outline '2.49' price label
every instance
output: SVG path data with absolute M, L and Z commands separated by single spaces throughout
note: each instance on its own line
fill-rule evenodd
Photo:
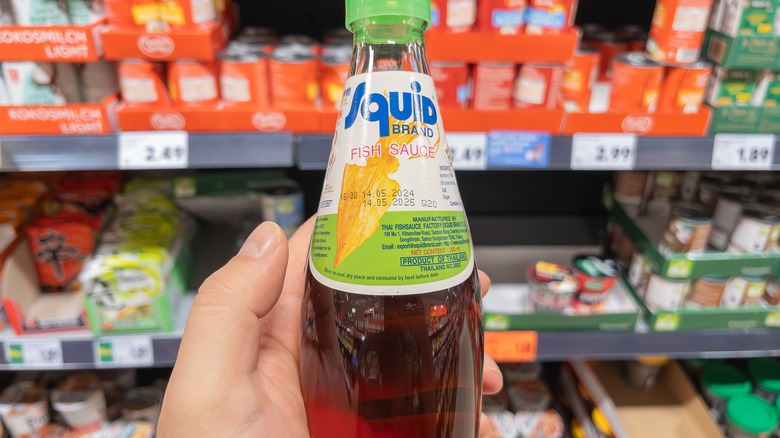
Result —
M 37 341 L 9 342 L 5 344 L 5 351 L 6 359 L 9 365 L 15 365 L 31 367 L 60 367 L 63 363 L 63 355 L 61 342 L 56 340 L 41 340 Z
M 103 338 L 96 341 L 96 355 L 97 363 L 101 365 L 122 366 L 150 366 L 154 364 L 154 353 L 152 340 L 148 337 L 138 336 L 128 337 Z
M 713 151 L 712 168 L 718 170 L 768 170 L 772 168 L 774 162 L 775 148 L 775 135 L 752 135 L 720 134 L 715 136 Z
M 189 163 L 188 136 L 187 132 L 124 132 L 119 134 L 118 153 L 119 161 L 117 166 L 121 169 L 132 170 L 155 169 L 170 169 L 187 168 Z
M 571 163 L 571 168 L 575 170 L 634 170 L 637 152 L 637 139 L 635 135 L 627 134 L 577 134 L 573 136 Z
M 483 133 L 451 133 L 447 135 L 447 140 L 450 151 L 453 166 L 455 170 L 484 170 L 488 168 L 487 151 L 487 135 Z

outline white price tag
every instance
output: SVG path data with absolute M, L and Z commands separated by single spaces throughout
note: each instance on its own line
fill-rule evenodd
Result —
M 715 138 L 713 150 L 712 168 L 716 170 L 769 170 L 773 167 L 775 144 L 775 136 L 771 135 L 727 134 L 717 134 Z
M 5 348 L 6 359 L 9 365 L 16 365 L 34 367 L 60 367 L 63 363 L 63 355 L 61 342 L 57 340 L 27 340 L 15 342 L 6 342 Z
M 447 139 L 453 164 L 454 170 L 484 170 L 488 168 L 487 151 L 487 135 L 483 133 L 449 133 Z
M 188 133 L 175 131 L 177 132 L 123 132 L 118 135 L 118 168 L 127 170 L 144 169 L 170 169 L 187 168 L 189 163 L 188 142 Z
M 95 356 L 98 364 L 103 365 L 140 366 L 150 366 L 154 364 L 154 353 L 152 341 L 151 337 L 137 336 L 128 337 L 102 338 L 95 341 L 96 352 Z
M 630 134 L 575 134 L 573 138 L 571 162 L 571 168 L 575 170 L 634 170 L 637 152 L 637 136 Z

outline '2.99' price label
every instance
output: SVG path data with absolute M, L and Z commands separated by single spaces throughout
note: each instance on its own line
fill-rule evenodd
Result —
M 575 170 L 634 170 L 637 152 L 637 139 L 635 135 L 627 134 L 576 134 L 573 138 L 571 163 L 571 168 Z
M 5 355 L 8 364 L 29 367 L 60 367 L 63 363 L 63 355 L 61 342 L 56 340 L 42 340 L 38 341 L 10 342 L 5 344 Z
M 119 134 L 118 153 L 118 168 L 128 170 L 159 169 L 172 169 L 187 168 L 189 163 L 188 136 L 187 132 L 124 132 Z
M 720 134 L 715 136 L 713 151 L 712 168 L 716 170 L 770 170 L 774 164 L 775 146 L 775 135 L 750 135 Z
M 484 170 L 488 168 L 487 151 L 487 135 L 483 133 L 451 133 L 446 135 L 454 170 Z

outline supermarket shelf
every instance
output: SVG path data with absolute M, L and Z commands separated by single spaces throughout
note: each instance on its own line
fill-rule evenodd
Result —
M 88 170 L 109 170 L 118 168 L 118 134 L 95 136 L 13 136 L 0 138 L 0 146 L 2 150 L 2 170 L 7 171 Z M 197 169 L 220 168 L 245 168 L 290 167 L 294 166 L 294 155 L 292 134 L 286 133 L 265 134 L 255 133 L 232 133 L 228 134 L 189 134 L 189 168 Z
M 712 166 L 712 161 L 714 137 L 652 136 L 654 137 L 637 137 L 637 152 L 635 170 L 710 170 Z M 333 136 L 325 135 L 302 135 L 296 137 L 298 145 L 298 167 L 303 170 L 324 170 L 327 164 Z M 571 170 L 571 161 L 573 137 L 552 137 L 551 141 L 550 160 L 547 170 Z M 776 170 L 780 169 L 780 137 L 778 137 L 775 149 L 775 156 L 772 167 Z M 488 161 L 488 170 L 517 170 L 522 168 L 516 167 L 492 166 Z

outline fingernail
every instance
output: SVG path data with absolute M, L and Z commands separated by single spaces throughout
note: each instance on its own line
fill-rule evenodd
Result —
M 499 368 L 491 361 L 486 361 L 484 365 L 485 367 L 485 372 L 488 373 L 494 373 L 498 380 L 502 380 L 503 378 L 502 374 Z
M 271 222 L 264 222 L 254 231 L 243 245 L 237 255 L 253 258 L 260 258 L 270 253 L 273 249 L 277 247 L 281 239 L 282 232 L 278 225 Z

